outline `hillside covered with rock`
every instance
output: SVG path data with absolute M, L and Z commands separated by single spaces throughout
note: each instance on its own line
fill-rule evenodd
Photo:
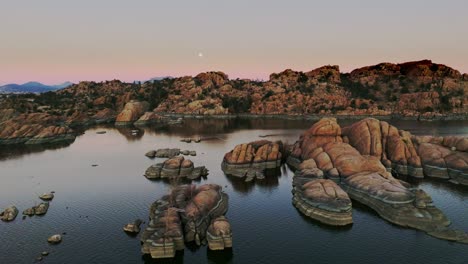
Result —
M 259 81 L 244 79 L 229 79 L 227 75 L 221 72 L 211 72 L 201 73 L 194 77 L 189 76 L 150 81 L 142 83 L 125 83 L 117 80 L 101 82 L 82 82 L 58 91 L 40 94 L 4 95 L 0 98 L 0 142 L 15 142 L 16 137 L 23 138 L 17 142 L 26 142 L 42 133 L 48 137 L 53 131 L 68 134 L 70 128 L 98 123 L 117 121 L 117 125 L 146 124 L 161 122 L 167 114 L 212 115 L 233 115 L 240 114 L 263 115 L 300 115 L 371 116 L 405 117 L 416 119 L 430 119 L 447 118 L 466 119 L 468 111 L 468 75 L 447 66 L 424 60 L 398 64 L 386 63 L 360 68 L 347 73 L 341 73 L 338 66 L 325 66 L 306 72 L 288 70 L 271 74 L 269 80 Z M 43 126 L 42 119 L 48 119 L 47 132 L 34 126 L 37 124 Z M 35 118 L 40 114 L 46 114 L 48 118 Z M 51 125 L 49 120 L 58 120 Z M 27 131 L 19 134 L 16 130 Z M 49 126 L 58 126 L 62 128 L 58 129 Z

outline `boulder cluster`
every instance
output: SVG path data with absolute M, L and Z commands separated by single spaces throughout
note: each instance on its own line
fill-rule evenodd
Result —
M 232 234 L 230 225 L 228 221 L 224 216 L 228 209 L 228 196 L 222 190 L 221 186 L 213 184 L 206 184 L 198 187 L 194 185 L 180 185 L 173 188 L 169 194 L 154 202 L 150 209 L 150 220 L 141 237 L 142 247 L 142 253 L 151 255 L 152 258 L 171 258 L 175 256 L 176 252 L 185 248 L 185 242 L 195 242 L 198 246 L 208 243 L 210 250 L 221 250 L 232 247 Z
M 194 180 L 208 175 L 208 171 L 205 166 L 195 167 L 192 161 L 181 156 L 177 156 L 163 161 L 165 162 L 155 164 L 149 167 L 144 174 L 146 178 L 151 179 L 158 179 L 162 178 L 175 179 L 186 178 L 190 180 Z
M 307 130 L 294 145 L 290 155 L 287 160 L 288 164 L 296 170 L 293 182 L 294 205 L 302 212 L 312 218 L 330 225 L 344 225 L 352 223 L 351 206 L 351 199 L 355 200 L 372 208 L 383 218 L 395 224 L 424 231 L 430 235 L 440 238 L 464 243 L 468 243 L 468 235 L 461 231 L 449 229 L 450 222 L 442 212 L 434 206 L 431 197 L 422 190 L 414 188 L 409 184 L 394 177 L 389 169 L 396 168 L 398 173 L 404 173 L 420 177 L 428 173 L 424 167 L 416 174 L 409 174 L 421 168 L 421 159 L 424 166 L 427 156 L 434 157 L 428 150 L 416 152 L 424 143 L 412 142 L 412 137 L 404 132 L 399 132 L 387 124 L 373 119 L 366 119 L 348 127 L 342 129 L 334 118 L 324 118 Z M 463 149 L 463 139 L 447 139 L 445 144 L 450 146 L 455 145 Z M 460 160 L 458 168 L 451 167 L 454 175 L 460 176 L 460 170 L 468 169 Z M 436 157 L 450 159 L 445 154 Z M 450 155 L 458 155 L 455 150 L 449 150 L 455 152 Z M 441 144 L 436 148 L 444 148 Z M 450 171 L 445 166 L 445 172 Z

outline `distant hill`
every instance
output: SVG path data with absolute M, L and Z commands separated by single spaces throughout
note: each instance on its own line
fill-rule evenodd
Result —
M 45 85 L 41 83 L 37 82 L 27 82 L 29 83 L 19 84 L 9 84 L 2 86 L 0 86 L 0 93 L 41 93 L 50 91 L 54 91 L 65 88 L 73 84 L 71 82 L 67 82 L 57 85 Z

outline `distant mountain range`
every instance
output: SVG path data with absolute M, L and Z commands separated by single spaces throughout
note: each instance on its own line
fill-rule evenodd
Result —
M 67 82 L 57 85 L 45 85 L 41 83 L 37 82 L 27 82 L 29 83 L 19 84 L 9 84 L 2 86 L 0 86 L 0 93 L 41 93 L 51 91 L 53 91 L 65 88 L 73 84 L 74 83 L 68 82 Z

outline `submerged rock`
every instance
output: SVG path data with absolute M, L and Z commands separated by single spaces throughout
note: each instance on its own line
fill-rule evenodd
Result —
M 0 212 L 0 214 L 1 220 L 7 222 L 12 221 L 15 219 L 18 214 L 18 209 L 14 206 L 9 206 L 11 207 L 7 207 L 4 211 Z
M 155 164 L 149 167 L 146 171 L 144 175 L 149 179 L 168 178 L 187 178 L 192 180 L 197 179 L 200 177 L 208 175 L 208 170 L 203 166 L 199 167 L 195 167 L 192 161 L 180 156 L 166 160 L 162 163 Z
M 225 174 L 240 177 L 246 177 L 246 181 L 250 181 L 254 179 L 264 179 L 264 171 L 268 169 L 280 169 L 283 156 L 282 151 L 283 146 L 281 142 L 273 142 L 265 140 L 261 140 L 243 144 L 237 145 L 233 150 L 225 154 L 222 164 L 222 169 Z

